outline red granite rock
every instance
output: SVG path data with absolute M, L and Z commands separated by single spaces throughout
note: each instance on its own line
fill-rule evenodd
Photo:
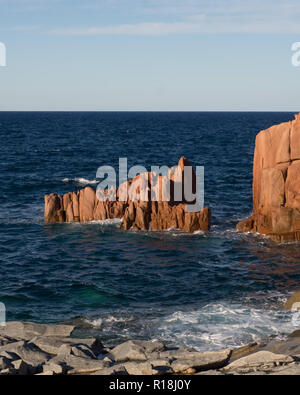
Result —
M 122 229 L 127 230 L 165 230 L 171 228 L 177 228 L 187 232 L 192 232 L 200 230 L 206 231 L 210 230 L 210 211 L 208 207 L 203 208 L 200 212 L 186 212 L 186 200 L 184 196 L 184 181 L 188 178 L 192 179 L 193 190 L 195 194 L 196 178 L 194 171 L 185 171 L 186 166 L 192 166 L 183 156 L 179 161 L 178 166 L 170 177 L 160 175 L 153 173 L 143 173 L 119 187 L 116 193 L 117 201 L 109 201 L 110 190 L 107 194 L 107 201 L 98 200 L 96 191 L 92 187 L 87 187 L 77 192 L 66 193 L 63 197 L 53 194 L 45 195 L 45 212 L 44 217 L 46 222 L 88 222 L 94 220 L 104 220 L 114 218 L 122 218 Z M 164 201 L 167 189 L 168 181 L 170 185 L 169 201 Z M 181 201 L 176 201 L 176 189 L 182 193 Z
M 262 131 L 256 137 L 253 168 L 253 213 L 251 218 L 244 220 L 237 224 L 237 229 L 241 231 L 252 231 L 268 235 L 275 241 L 290 241 L 299 239 L 300 231 L 300 115 L 295 115 L 295 120 L 277 125 Z
M 47 195 L 45 197 L 45 203 L 44 218 L 45 222 L 50 222 L 54 223 L 59 222 L 65 222 L 65 213 L 63 205 L 63 201 L 61 197 L 58 195 L 51 193 L 53 194 Z

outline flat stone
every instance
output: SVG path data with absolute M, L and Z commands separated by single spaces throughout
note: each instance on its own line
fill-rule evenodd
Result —
M 131 375 L 151 375 L 156 374 L 157 371 L 155 369 L 154 371 L 150 362 L 127 362 L 123 364 L 123 365 L 130 376 Z
M 166 350 L 162 352 L 158 353 L 157 357 L 155 358 L 162 358 L 162 359 L 166 358 L 172 361 L 172 360 L 177 359 L 188 359 L 193 357 L 193 355 L 197 355 L 200 353 L 191 348 L 182 347 L 178 347 L 180 348 Z
M 117 365 L 110 367 L 99 370 L 95 372 L 91 373 L 91 375 L 128 375 L 128 373 L 124 366 L 122 365 Z
M 214 375 L 212 376 L 217 375 L 224 375 L 224 373 L 218 370 L 206 370 L 208 371 L 204 371 L 196 373 L 196 375 Z
M 61 365 L 51 362 L 44 365 L 43 366 L 43 372 L 45 373 L 51 371 L 49 372 L 53 372 L 53 374 L 61 374 L 63 373 L 63 369 Z
M 230 358 L 230 362 L 234 361 L 235 360 L 258 351 L 259 348 L 263 347 L 263 346 L 256 343 L 252 343 L 245 346 L 243 346 L 233 350 L 231 355 Z
M 138 361 L 147 361 L 147 358 L 145 353 L 145 349 L 142 345 L 138 344 L 134 341 L 128 341 L 126 342 L 121 344 L 117 346 L 110 351 L 110 353 L 113 357 L 116 363 L 117 362 Z
M 163 358 L 159 359 L 150 359 L 149 362 L 150 362 L 152 366 L 156 367 L 156 366 L 160 367 L 161 366 L 170 366 L 170 360 L 166 358 Z
M 35 375 L 50 376 L 54 375 L 54 372 L 49 370 L 49 371 L 44 372 L 35 374 Z
M 246 373 L 251 371 L 264 370 L 268 371 L 276 366 L 281 365 L 286 365 L 294 362 L 294 359 L 292 357 L 285 355 L 277 354 L 267 351 L 259 351 L 255 353 L 245 357 L 239 359 L 231 363 L 227 366 L 222 369 L 225 372 L 236 371 L 240 371 Z
M 133 343 L 143 348 L 143 350 L 145 353 L 146 354 L 151 354 L 157 352 L 161 352 L 165 350 L 166 348 L 164 344 L 157 341 L 148 341 L 138 340 L 134 340 Z
M 103 348 L 101 341 L 95 338 L 89 339 L 84 339 L 57 337 L 36 337 L 31 340 L 31 343 L 33 343 L 37 346 L 43 351 L 53 355 L 57 355 L 61 346 L 64 345 L 71 345 L 75 346 L 82 345 L 91 349 L 92 353 L 98 355 Z
M 241 373 L 243 374 L 242 375 L 247 376 L 264 376 L 270 373 L 263 371 L 249 371 L 251 372 Z M 234 374 L 237 375 L 241 375 L 242 374 L 237 373 Z
M 204 370 L 208 370 L 222 368 L 228 361 L 230 357 L 232 350 L 230 349 L 224 349 L 226 350 L 207 352 L 202 353 L 198 352 L 183 353 L 182 358 L 176 360 L 171 363 L 171 367 L 175 373 L 183 373 L 190 369 L 194 369 L 197 371 Z
M 271 375 L 295 375 L 299 376 L 300 374 L 300 364 L 291 364 L 291 365 L 278 368 L 274 369 L 270 374 Z
M 74 356 L 75 355 L 58 355 L 50 360 L 49 363 L 57 364 L 63 367 L 63 371 L 69 374 L 85 374 L 94 372 L 98 370 L 101 370 L 107 367 L 109 367 L 109 363 L 107 362 Z
M 264 350 L 272 352 L 276 354 L 281 354 L 295 356 L 300 355 L 300 339 L 298 338 L 291 338 L 285 341 L 272 341 L 265 346 Z
M 37 336 L 47 336 L 62 337 L 66 337 L 70 336 L 75 327 L 70 325 L 61 325 L 43 324 L 39 324 L 28 322 L 17 322 L 12 321 L 8 322 L 7 321 L 5 326 L 0 326 L 0 336 L 7 336 L 15 339 L 30 340 Z

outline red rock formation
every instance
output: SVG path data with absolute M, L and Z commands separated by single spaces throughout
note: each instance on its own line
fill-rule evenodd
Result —
M 262 131 L 256 137 L 253 168 L 253 213 L 251 217 L 237 224 L 237 229 L 241 231 L 252 231 L 268 235 L 275 241 L 289 241 L 300 240 L 300 114 L 295 116 L 295 120 L 277 125 Z
M 210 228 L 210 210 L 207 206 L 199 212 L 186 212 L 186 203 L 184 200 L 184 179 L 188 177 L 192 177 L 193 188 L 195 193 L 196 177 L 193 171 L 189 173 L 184 168 L 192 165 L 183 157 L 179 161 L 177 170 L 169 178 L 170 186 L 170 201 L 164 201 L 163 196 L 166 190 L 165 183 L 169 177 L 154 174 L 155 173 L 144 173 L 122 185 L 116 192 L 117 200 L 113 201 L 106 200 L 104 201 L 98 199 L 96 192 L 93 188 L 87 187 L 77 192 L 70 192 L 61 197 L 55 194 L 46 195 L 44 216 L 45 222 L 87 222 L 93 220 L 104 220 L 114 218 L 122 218 L 122 228 L 125 230 L 163 230 L 171 228 L 177 228 L 187 232 L 193 232 L 199 230 L 208 231 Z M 174 197 L 176 189 L 182 191 L 182 200 L 179 202 L 175 201 Z M 151 200 L 152 196 L 156 196 L 156 201 Z M 121 188 L 126 188 L 121 194 Z M 119 201 L 120 196 L 124 199 Z

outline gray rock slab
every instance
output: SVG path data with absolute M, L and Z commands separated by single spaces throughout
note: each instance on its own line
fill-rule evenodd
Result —
M 93 375 L 128 375 L 128 373 L 124 366 L 122 365 L 117 365 L 110 367 L 99 370 L 92 373 L 90 374 Z
M 238 359 L 222 369 L 224 372 L 237 371 L 244 373 L 248 373 L 252 371 L 259 371 L 257 370 L 270 371 L 275 367 L 279 365 L 286 365 L 294 362 L 294 359 L 290 356 L 285 355 L 277 354 L 267 351 L 259 351 L 255 353 L 245 357 Z
M 126 342 L 121 344 L 113 348 L 110 352 L 110 353 L 113 357 L 116 363 L 117 362 L 138 361 L 147 361 L 147 357 L 145 353 L 145 348 L 141 345 L 133 341 L 128 341 Z
M 34 337 L 39 336 L 45 336 L 66 337 L 70 336 L 75 327 L 70 325 L 63 325 L 43 324 L 39 324 L 28 322 L 19 322 L 12 321 L 8 322 L 7 321 L 5 326 L 0 326 L 0 336 L 7 336 L 15 339 L 30 340 Z
M 276 368 L 269 374 L 271 375 L 300 375 L 300 364 L 290 364 L 290 365 L 282 367 Z
M 11 355 L 16 355 L 25 362 L 29 365 L 33 367 L 38 366 L 44 363 L 49 360 L 51 356 L 38 348 L 36 345 L 28 343 L 29 342 L 20 341 L 18 342 L 10 343 L 4 346 L 0 346 L 0 355 L 3 353 L 8 353 Z
M 50 360 L 49 363 L 57 364 L 63 367 L 63 371 L 69 374 L 86 374 L 94 372 L 98 370 L 101 370 L 111 365 L 107 361 L 95 360 L 76 356 L 72 355 L 58 355 Z
M 293 338 L 292 337 L 285 341 L 272 341 L 266 345 L 263 349 L 263 350 L 272 352 L 277 354 L 294 355 L 300 355 L 300 338 L 297 337 Z
M 201 352 L 184 352 L 179 358 L 175 360 L 171 363 L 171 367 L 175 373 L 184 373 L 187 371 L 192 372 L 192 368 L 197 371 L 204 370 L 208 370 L 222 368 L 228 361 L 230 357 L 232 350 L 230 349 L 225 349 L 225 350 L 200 353 Z
M 48 353 L 53 355 L 57 355 L 61 346 L 65 345 L 76 346 L 84 346 L 90 349 L 94 355 L 98 355 L 103 348 L 101 341 L 95 338 L 87 339 L 68 338 L 62 337 L 36 337 L 29 341 L 37 346 L 42 350 Z

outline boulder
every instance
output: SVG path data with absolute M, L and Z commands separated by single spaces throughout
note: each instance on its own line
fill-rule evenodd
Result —
M 153 369 L 153 368 L 150 362 L 146 361 L 147 362 L 127 362 L 123 364 L 124 368 L 125 368 L 129 375 L 152 375 L 157 373 L 157 370 Z
M 95 338 L 89 339 L 85 339 L 58 337 L 46 337 L 40 336 L 32 339 L 30 342 L 33 343 L 43 351 L 50 354 L 54 355 L 58 354 L 60 349 L 62 345 L 77 346 L 84 346 L 89 348 L 93 354 L 98 355 L 103 348 L 103 346 L 100 340 Z
M 242 358 L 238 359 L 230 364 L 223 368 L 223 372 L 228 372 L 247 373 L 260 370 L 265 371 L 271 371 L 275 367 L 281 365 L 287 365 L 293 363 L 294 359 L 290 356 L 286 355 L 277 354 L 267 351 L 260 351 Z
M 96 359 L 96 357 L 92 350 L 87 346 L 83 344 L 69 345 L 71 344 L 64 344 L 59 348 L 57 356 L 73 355 L 76 356 L 83 358 L 87 358 Z
M 138 344 L 134 341 L 128 341 L 126 342 L 121 344 L 113 348 L 110 353 L 113 357 L 115 361 L 115 362 L 140 361 L 147 361 L 147 357 L 145 353 L 145 349 L 142 345 Z
M 69 354 L 64 353 L 59 355 L 49 360 L 48 364 L 53 364 L 61 366 L 63 370 L 63 373 L 72 374 L 86 374 L 101 370 L 111 365 L 108 362 L 97 360 L 85 358 Z
M 184 353 L 176 359 L 171 363 L 171 367 L 175 373 L 188 373 L 188 370 L 193 369 L 196 371 L 201 371 L 221 368 L 226 365 L 230 357 L 232 350 L 230 349 L 220 350 L 222 351 L 198 352 L 188 352 Z
M 16 361 L 21 359 L 25 364 L 26 362 L 27 367 L 31 374 L 36 372 L 40 369 L 42 365 L 46 363 L 51 357 L 50 355 L 42 351 L 37 347 L 33 344 L 29 344 L 28 342 L 20 341 L 18 342 L 10 343 L 4 346 L 0 347 L 0 357 L 4 352 L 7 357 L 10 353 L 11 358 L 12 356 L 12 361 Z
M 43 373 L 45 373 L 45 374 L 49 372 L 49 373 L 59 375 L 59 374 L 63 374 L 63 369 L 61 365 L 51 362 L 50 363 L 44 364 L 43 367 Z
M 291 333 L 293 334 L 289 335 L 287 339 L 283 341 L 273 340 L 268 343 L 263 349 L 277 354 L 281 354 L 299 357 L 300 355 L 300 336 L 299 331 L 296 331 L 296 333 Z
M 148 356 L 149 356 L 154 353 L 164 351 L 166 348 L 164 344 L 160 342 L 156 341 L 135 340 L 134 340 L 132 342 L 136 345 L 142 348 L 144 353 Z
M 299 310 L 300 308 L 300 291 L 297 291 L 290 297 L 284 305 L 284 308 L 288 310 L 290 310 L 294 307 L 296 306 L 296 310 Z M 299 305 L 297 309 L 297 305 L 294 304 L 297 303 L 299 303 Z
M 300 137 L 300 113 L 292 121 L 273 126 L 266 130 L 261 131 L 256 137 L 255 146 L 253 168 L 253 212 L 251 217 L 238 223 L 236 230 L 246 232 L 252 231 L 267 235 L 273 240 L 277 242 L 288 241 L 296 241 L 300 240 Z
M 120 185 L 116 193 L 116 200 L 112 201 L 110 199 L 114 190 L 104 191 L 97 189 L 97 193 L 92 187 L 87 187 L 77 192 L 71 192 L 61 196 L 52 193 L 45 196 L 44 220 L 51 223 L 60 222 L 85 222 L 118 218 L 122 219 L 121 227 L 125 230 L 150 230 L 157 231 L 175 228 L 191 233 L 199 230 L 210 231 L 211 212 L 208 206 L 197 212 L 188 212 L 185 205 L 195 203 L 190 193 L 188 197 L 185 196 L 185 183 L 189 181 L 192 188 L 192 193 L 196 193 L 196 176 L 187 158 L 181 157 L 177 167 L 169 169 L 169 175 L 160 175 L 154 172 L 143 173 Z

